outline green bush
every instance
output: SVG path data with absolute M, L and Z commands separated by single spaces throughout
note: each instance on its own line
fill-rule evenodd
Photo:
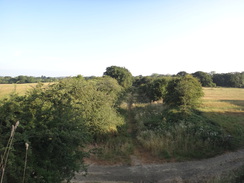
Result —
M 19 119 L 20 123 L 15 135 L 15 141 L 11 152 L 6 170 L 6 182 L 21 182 L 23 173 L 25 152 L 25 142 L 30 143 L 30 148 L 28 152 L 28 160 L 26 174 L 26 182 L 60 182 L 65 179 L 70 180 L 73 176 L 75 171 L 79 170 L 84 166 L 83 159 L 86 155 L 85 151 L 79 150 L 89 141 L 89 135 L 83 119 L 78 116 L 78 112 L 75 108 L 69 96 L 65 96 L 65 92 L 61 90 L 48 89 L 44 91 L 41 87 L 37 87 L 27 95 L 22 97 L 14 96 L 4 102 L 0 107 L 1 132 L 3 141 L 1 142 L 5 147 L 6 142 L 6 138 L 8 135 L 9 127 Z
M 164 100 L 166 104 L 172 107 L 181 107 L 186 109 L 187 108 L 194 108 L 198 106 L 199 102 L 199 100 L 203 95 L 202 87 L 200 83 L 197 79 L 190 75 L 187 75 L 182 77 L 171 80 L 168 84 L 165 95 Z
M 23 173 L 25 152 L 25 144 L 27 141 L 30 145 L 28 153 L 28 158 L 25 182 L 37 183 L 42 182 L 59 183 L 64 180 L 69 180 L 73 177 L 75 172 L 86 168 L 82 159 L 89 154 L 83 150 L 85 145 L 92 140 L 96 140 L 100 135 L 116 131 L 118 126 L 123 124 L 123 118 L 119 115 L 114 107 L 117 101 L 117 97 L 114 93 L 119 92 L 119 87 L 115 87 L 112 79 L 106 80 L 106 78 L 100 80 L 86 81 L 81 78 L 75 78 L 64 80 L 46 87 L 39 85 L 35 88 L 29 91 L 29 93 L 22 97 L 15 95 L 3 101 L 0 106 L 0 120 L 1 130 L 0 154 L 4 151 L 9 135 L 10 128 L 18 119 L 20 123 L 18 130 L 16 131 L 14 145 L 9 157 L 6 173 L 5 182 L 21 182 Z
M 104 72 L 104 76 L 109 76 L 117 80 L 120 85 L 125 88 L 128 88 L 132 86 L 133 78 L 131 72 L 127 69 L 123 67 L 113 66 L 111 66 L 106 68 L 106 72 Z

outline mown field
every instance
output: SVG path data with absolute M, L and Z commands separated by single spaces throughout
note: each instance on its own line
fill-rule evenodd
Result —
M 0 99 L 2 99 L 9 96 L 12 93 L 16 93 L 20 95 L 24 95 L 28 90 L 36 86 L 38 84 L 36 83 L 28 83 L 26 84 L 0 84 Z M 44 84 L 46 85 L 49 83 Z
M 221 126 L 227 130 L 232 134 L 239 138 L 241 144 L 244 145 L 244 93 L 244 89 L 240 88 L 204 88 L 205 97 L 204 95 L 203 100 L 203 101 L 202 105 L 200 109 L 206 117 L 207 117 L 215 122 L 216 122 Z
M 204 88 L 204 92 L 203 103 L 201 110 L 208 112 L 224 112 L 243 113 L 244 111 L 244 89 L 240 88 Z

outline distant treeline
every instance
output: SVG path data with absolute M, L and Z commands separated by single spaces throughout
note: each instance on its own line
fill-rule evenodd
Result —
M 216 86 L 225 87 L 230 87 L 243 88 L 244 86 L 244 72 L 240 72 L 224 73 L 207 73 L 200 71 L 199 71 L 192 74 L 193 76 L 198 78 L 202 85 L 202 86 L 207 87 L 212 87 Z
M 215 72 L 208 73 L 200 71 L 191 74 L 192 75 L 197 78 L 198 78 L 202 85 L 202 86 L 207 87 L 217 87 L 215 86 L 224 87 L 229 87 L 244 88 L 244 72 L 221 73 L 213 73 Z M 0 76 L 0 84 L 11 84 L 15 83 L 20 84 L 24 83 L 53 82 L 57 81 L 64 78 L 65 77 L 50 77 L 42 76 L 40 77 L 26 76 L 21 75 L 16 77 L 4 76 Z M 150 76 L 138 76 L 134 77 L 134 83 L 135 81 L 136 83 L 139 78 L 147 78 L 147 79 L 151 78 L 155 78 L 164 76 L 171 77 L 183 76 L 188 74 L 190 73 L 184 72 L 186 71 L 182 71 L 174 75 L 169 75 L 153 74 Z M 91 77 L 85 77 L 85 79 L 91 79 L 95 77 L 93 76 Z
M 200 71 L 198 71 L 196 72 L 191 74 L 199 80 L 203 87 L 227 87 L 244 88 L 244 72 L 240 72 L 224 73 L 213 73 L 215 72 L 208 73 Z M 182 71 L 174 75 L 165 75 L 153 74 L 150 76 L 145 76 L 147 77 L 140 76 L 134 77 L 136 82 L 138 82 L 138 78 L 140 80 L 149 80 L 153 78 L 168 77 L 178 77 L 187 75 L 188 73 L 184 71 Z
M 236 87 L 243 88 L 244 86 L 244 72 L 240 73 L 235 73 L 219 74 L 214 74 L 213 77 L 213 81 L 217 86 L 230 87 Z
M 59 77 L 50 77 L 42 76 L 40 77 L 26 76 L 21 75 L 16 77 L 6 76 L 0 76 L 0 84 L 15 84 L 13 83 L 17 84 L 30 83 L 49 82 L 53 82 L 57 81 L 61 79 L 61 77 L 57 78 Z

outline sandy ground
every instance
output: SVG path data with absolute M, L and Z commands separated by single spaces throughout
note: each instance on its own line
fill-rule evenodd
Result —
M 226 176 L 231 172 L 244 167 L 244 149 L 233 152 L 231 152 L 215 157 L 198 161 L 192 161 L 171 163 L 157 164 L 140 164 L 137 160 L 136 165 L 132 166 L 107 166 L 97 165 L 91 164 L 88 169 L 88 176 L 83 176 L 82 172 L 78 173 L 75 179 L 73 179 L 72 183 L 98 182 L 107 183 L 117 182 L 150 183 L 168 183 L 172 182 L 176 183 L 187 182 L 195 182 L 193 183 L 207 182 L 211 179 Z

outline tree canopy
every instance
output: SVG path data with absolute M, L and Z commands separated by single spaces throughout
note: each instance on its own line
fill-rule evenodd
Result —
M 216 85 L 216 84 L 213 83 L 213 80 L 211 75 L 207 73 L 200 71 L 198 71 L 192 74 L 194 77 L 198 78 L 203 87 L 212 87 Z
M 177 76 L 184 76 L 188 74 L 188 73 L 184 71 L 181 71 L 177 73 Z
M 135 89 L 138 102 L 148 102 L 160 100 L 162 99 L 166 91 L 166 87 L 169 79 L 169 77 L 160 76 L 156 77 L 148 76 L 146 77 L 137 77 L 134 79 L 133 86 Z
M 202 88 L 200 83 L 197 79 L 190 75 L 188 75 L 178 78 L 176 78 L 170 81 L 166 89 L 166 94 L 164 98 L 165 103 L 171 106 L 175 106 L 187 108 L 192 108 L 196 107 L 199 102 L 199 100 L 203 95 L 203 93 Z
M 132 86 L 133 79 L 132 75 L 129 70 L 123 67 L 113 66 L 111 66 L 106 68 L 106 72 L 104 72 L 104 75 L 106 75 L 116 79 L 121 86 L 125 88 L 130 88 L 128 87 Z
M 234 73 L 230 73 L 214 74 L 213 77 L 213 82 L 216 83 L 217 86 L 228 87 L 240 87 L 238 88 L 244 87 L 244 72 L 240 73 L 236 72 Z

